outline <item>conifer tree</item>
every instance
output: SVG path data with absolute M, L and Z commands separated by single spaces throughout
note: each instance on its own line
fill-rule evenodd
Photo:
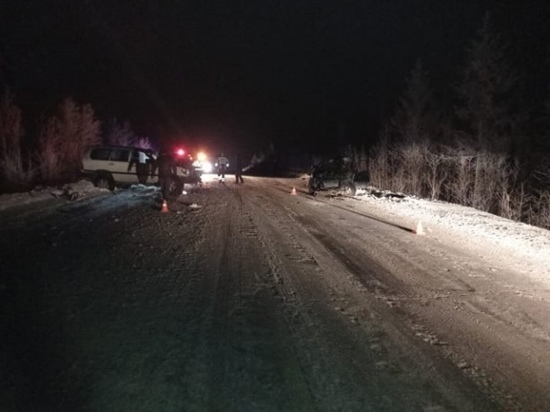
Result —
M 424 68 L 421 60 L 418 59 L 407 81 L 406 89 L 399 102 L 399 106 L 397 112 L 393 117 L 391 121 L 391 125 L 397 141 L 409 143 L 414 142 L 419 143 L 429 138 L 432 113 L 432 91 L 429 85 L 428 74 Z
M 515 82 L 515 77 L 505 58 L 506 47 L 499 34 L 495 33 L 492 27 L 489 16 L 487 13 L 482 26 L 473 42 L 467 50 L 467 62 L 463 70 L 457 90 L 460 104 L 457 110 L 458 117 L 462 120 L 465 130 L 479 150 L 502 153 L 506 153 L 510 150 L 511 138 L 510 128 L 511 124 L 510 111 L 510 95 Z
M 476 155 L 472 192 L 472 206 L 481 210 L 498 212 L 498 201 L 496 187 L 506 185 L 503 169 L 508 167 L 507 162 L 513 148 L 512 139 L 511 95 L 516 78 L 506 60 L 506 47 L 500 36 L 493 29 L 487 13 L 482 27 L 467 51 L 467 60 L 457 90 L 460 103 L 456 113 L 462 122 L 463 134 L 468 138 Z

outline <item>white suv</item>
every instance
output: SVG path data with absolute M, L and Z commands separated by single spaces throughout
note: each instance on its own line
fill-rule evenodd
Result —
M 152 174 L 157 155 L 152 151 L 134 147 L 116 146 L 96 146 L 88 149 L 85 154 L 82 160 L 82 172 L 91 178 L 92 182 L 98 187 L 108 188 L 113 191 L 117 184 L 152 184 L 157 182 L 158 174 Z M 174 197 L 178 196 L 182 193 L 185 181 L 188 176 L 190 171 L 181 167 L 177 167 L 177 175 L 172 176 L 169 186 L 169 194 Z

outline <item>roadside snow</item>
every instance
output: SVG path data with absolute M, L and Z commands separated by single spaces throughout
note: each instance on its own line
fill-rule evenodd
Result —
M 550 288 L 550 231 L 523 223 L 513 221 L 468 207 L 437 201 L 431 201 L 409 197 L 399 198 L 382 196 L 382 197 L 373 196 L 366 190 L 358 190 L 355 198 L 361 200 L 362 209 L 369 213 L 393 218 L 395 223 L 415 231 L 420 228 L 427 236 L 465 248 L 472 253 L 498 262 L 501 267 L 507 267 L 524 272 L 532 279 L 544 283 Z
M 109 193 L 109 189 L 100 189 L 95 187 L 90 181 L 82 180 L 73 184 L 66 184 L 58 187 L 38 186 L 30 191 L 18 193 L 0 195 L 0 212 L 16 206 L 26 205 L 38 202 L 49 200 L 53 198 L 64 199 L 72 201 L 93 197 L 102 194 Z

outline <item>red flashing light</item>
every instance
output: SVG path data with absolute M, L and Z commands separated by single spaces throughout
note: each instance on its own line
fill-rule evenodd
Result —
M 185 153 L 185 151 L 184 150 L 180 148 L 181 149 L 176 150 L 176 154 L 179 156 L 183 156 Z

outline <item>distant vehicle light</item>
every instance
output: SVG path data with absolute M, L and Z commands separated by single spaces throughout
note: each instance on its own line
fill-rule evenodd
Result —
M 179 156 L 183 156 L 185 153 L 184 149 L 181 149 L 181 148 L 177 150 L 176 153 Z
M 211 162 L 207 161 L 202 161 L 202 166 L 204 173 L 211 173 L 213 169 L 213 166 Z
M 197 159 L 201 162 L 202 162 L 206 161 L 206 157 L 207 158 L 205 153 L 203 152 L 199 152 L 197 155 Z

